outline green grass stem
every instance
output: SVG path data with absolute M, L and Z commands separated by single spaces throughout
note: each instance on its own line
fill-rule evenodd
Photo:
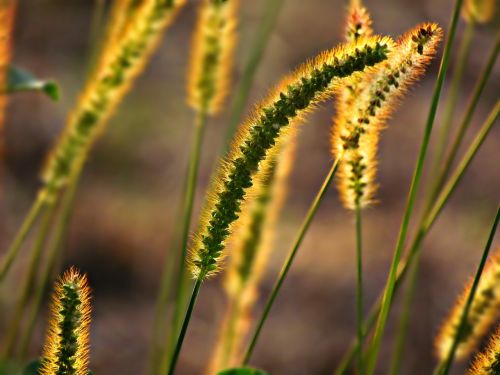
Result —
M 45 210 L 47 203 L 44 195 L 38 195 L 37 199 L 33 203 L 21 226 L 8 249 L 7 250 L 0 266 L 0 282 L 3 281 L 10 269 L 14 260 L 17 256 L 21 248 L 40 214 Z
M 39 230 L 34 243 L 26 276 L 22 287 L 21 296 L 17 302 L 14 311 L 12 319 L 8 326 L 5 343 L 4 342 L 3 358 L 7 358 L 12 355 L 15 348 L 15 344 L 19 339 L 18 335 L 25 309 L 28 305 L 36 283 L 37 273 L 41 265 L 43 251 L 52 222 L 54 217 L 56 206 L 52 203 L 45 211 L 42 217 Z
M 470 145 L 450 178 L 432 207 L 425 216 L 425 219 L 421 221 L 419 228 L 411 244 L 406 261 L 402 263 L 401 269 L 397 276 L 394 292 L 396 293 L 410 268 L 420 251 L 422 242 L 458 185 L 484 141 L 488 135 L 499 116 L 500 112 L 500 101 L 495 106 Z M 335 375 L 343 375 L 348 373 L 349 366 L 357 352 L 357 341 L 354 340 L 335 371 Z M 365 320 L 365 334 L 373 328 L 380 310 L 383 295 L 381 295 L 372 307 L 368 316 Z
M 412 216 L 417 193 L 419 188 L 430 139 L 442 88 L 448 65 L 461 7 L 463 0 L 456 0 L 450 26 L 450 30 L 445 47 L 436 83 L 420 150 L 408 195 L 407 203 L 400 230 L 392 262 L 387 281 L 381 308 L 374 334 L 368 357 L 366 374 L 371 375 L 374 373 L 377 361 L 379 350 L 392 302 L 397 275 L 397 271 L 404 248 L 405 242 L 410 221 Z
M 358 374 L 363 375 L 364 374 L 363 359 L 363 343 L 364 339 L 363 334 L 363 275 L 362 248 L 362 214 L 359 202 L 357 202 L 355 210 L 355 221 L 356 243 L 356 252 L 357 274 L 356 301 L 356 311 L 357 333 L 358 347 L 357 354 Z
M 313 202 L 310 207 L 299 231 L 295 241 L 290 251 L 276 282 L 268 300 L 267 301 L 263 312 L 258 323 L 243 360 L 243 365 L 247 365 L 250 359 L 264 324 L 267 318 L 292 264 L 299 248 L 305 236 L 325 194 L 338 168 L 340 162 L 340 158 L 334 162 Z
M 459 344 L 460 339 L 463 334 L 466 327 L 466 320 L 478 286 L 484 267 L 486 263 L 493 240 L 494 239 L 498 223 L 500 219 L 500 204 L 497 209 L 496 215 L 491 229 L 477 270 L 468 296 L 462 312 L 459 324 L 454 337 L 452 345 L 446 358 L 442 363 L 438 364 L 435 374 L 438 375 L 448 375 L 450 369 L 453 362 L 456 350 Z
M 435 180 L 438 176 L 445 152 L 449 141 L 451 126 L 453 121 L 453 117 L 456 112 L 456 108 L 460 92 L 460 87 L 463 77 L 474 33 L 475 27 L 475 23 L 472 19 L 467 24 L 461 40 L 456 61 L 456 65 L 453 72 L 446 102 L 440 130 L 437 139 L 430 176 Z
M 201 154 L 203 137 L 207 121 L 207 112 L 203 110 L 197 114 L 194 137 L 190 152 L 185 193 L 183 197 L 183 207 L 181 237 L 181 241 L 179 251 L 178 266 L 174 288 L 176 288 L 174 296 L 175 300 L 170 328 L 167 339 L 166 345 L 163 349 L 162 360 L 160 366 L 160 373 L 164 373 L 168 365 L 168 361 L 169 355 L 179 331 L 181 312 L 185 306 L 185 293 L 186 283 L 188 279 L 186 269 L 187 248 L 188 244 L 191 223 L 192 213 Z M 170 281 L 168 275 L 163 275 L 159 294 L 164 294 L 169 288 Z M 160 324 L 163 317 L 160 315 L 155 317 L 155 326 Z M 159 295 L 158 301 L 164 303 L 169 300 L 163 296 Z M 160 313 L 164 313 L 166 307 L 159 306 L 156 310 Z M 169 268 L 166 265 L 164 273 L 168 272 Z M 166 260 L 167 264 L 171 259 Z
M 197 298 L 203 281 L 203 277 L 199 277 L 196 281 L 194 285 L 190 300 L 188 306 L 184 319 L 173 353 L 169 366 L 168 375 L 173 375 L 175 372 L 175 370 L 182 347 L 187 330 Z

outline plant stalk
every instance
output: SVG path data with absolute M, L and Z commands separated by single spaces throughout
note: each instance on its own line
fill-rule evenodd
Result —
M 412 180 L 408 196 L 406 208 L 403 218 L 392 262 L 387 281 L 381 308 L 374 334 L 368 357 L 366 374 L 371 375 L 374 373 L 377 361 L 379 350 L 392 302 L 397 274 L 397 271 L 403 251 L 410 220 L 412 216 L 417 193 L 420 186 L 421 179 L 434 122 L 440 97 L 441 91 L 448 66 L 451 49 L 455 35 L 459 16 L 463 0 L 456 0 L 450 27 L 450 32 L 445 47 L 434 91 L 430 109 L 420 150 Z
M 461 179 L 495 123 L 500 113 L 500 100 L 490 114 L 473 141 L 470 145 L 454 172 L 439 195 L 438 199 L 434 201 L 434 204 L 420 224 L 419 229 L 413 241 L 407 256 L 406 261 L 403 261 L 397 276 L 394 291 L 396 293 L 410 268 L 419 253 L 422 242 L 454 191 L 458 185 Z M 349 349 L 344 356 L 341 362 L 335 371 L 335 375 L 341 375 L 346 374 L 350 363 L 351 363 L 357 350 L 357 341 L 353 341 Z M 365 322 L 365 333 L 369 332 L 373 327 L 379 314 L 381 306 L 383 294 L 381 294 L 371 309 L 369 315 Z
M 202 284 L 202 276 L 196 279 L 188 306 L 180 332 L 177 341 L 169 366 L 168 375 L 173 375 L 175 371 L 176 366 L 183 343 L 187 330 L 197 298 L 198 297 L 200 288 Z
M 194 139 L 191 148 L 188 167 L 187 182 L 185 192 L 183 199 L 183 211 L 180 253 L 178 260 L 178 268 L 174 288 L 176 288 L 175 301 L 170 328 L 166 345 L 163 351 L 163 360 L 160 365 L 160 372 L 164 373 L 168 365 L 169 354 L 179 330 L 181 312 L 184 308 L 185 304 L 185 290 L 187 278 L 186 273 L 186 264 L 187 250 L 192 213 L 199 167 L 201 155 L 202 143 L 208 117 L 205 109 L 198 111 L 195 127 Z M 168 300 L 165 296 L 165 292 L 169 290 L 170 278 L 167 272 L 170 267 L 166 266 L 162 279 L 162 284 L 159 289 L 161 294 L 157 302 L 165 305 Z M 155 326 L 161 324 L 162 315 L 155 317 Z M 157 312 L 165 312 L 165 307 L 157 307 Z M 167 264 L 170 259 L 166 259 Z
M 355 209 L 355 221 L 356 243 L 357 274 L 356 304 L 357 337 L 358 343 L 357 357 L 358 365 L 358 371 L 359 375 L 364 375 L 363 360 L 363 343 L 364 339 L 363 334 L 363 272 L 362 249 L 362 216 L 360 204 L 357 201 Z
M 258 323 L 255 331 L 247 350 L 243 361 L 243 365 L 247 365 L 250 359 L 264 324 L 275 301 L 277 296 L 288 273 L 299 248 L 303 240 L 326 192 L 337 171 L 342 156 L 340 156 L 333 164 L 313 202 L 309 209 L 287 258 L 275 284 L 270 296 L 266 304 L 262 315 Z
M 496 214 L 493 225 L 491 229 L 476 273 L 468 296 L 461 315 L 460 321 L 455 334 L 452 345 L 446 358 L 442 364 L 438 364 L 435 374 L 440 375 L 446 375 L 448 374 L 454 359 L 455 353 L 465 329 L 467 317 L 477 289 L 484 267 L 486 263 L 495 234 L 500 217 L 500 206 L 499 204 Z
M 23 244 L 30 232 L 39 216 L 44 210 L 47 204 L 45 195 L 39 194 L 32 205 L 21 226 L 9 248 L 7 250 L 0 267 L 0 282 L 2 282 L 10 269 Z

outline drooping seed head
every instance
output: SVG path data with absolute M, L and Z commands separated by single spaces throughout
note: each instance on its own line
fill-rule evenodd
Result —
M 464 332 L 459 339 L 456 354 L 456 359 L 463 359 L 472 352 L 477 349 L 478 344 L 482 338 L 500 316 L 500 248 L 492 257 L 485 268 L 482 275 L 466 321 Z M 459 298 L 455 306 L 441 328 L 436 340 L 435 346 L 437 357 L 441 360 L 446 358 L 456 335 L 462 314 L 472 283 L 469 284 Z
M 76 269 L 70 268 L 55 285 L 52 299 L 51 316 L 42 358 L 41 375 L 88 375 L 89 330 L 91 309 L 90 300 L 90 292 L 86 276 L 80 274 Z
M 469 375 L 500 375 L 500 325 L 494 334 L 490 337 L 489 342 L 485 351 L 478 354 L 475 358 L 469 371 Z
M 388 38 L 361 38 L 355 43 L 336 48 L 321 54 L 312 61 L 305 64 L 281 82 L 254 112 L 252 116 L 241 127 L 232 145 L 231 151 L 216 175 L 203 212 L 199 230 L 192 243 L 190 251 L 190 269 L 195 278 L 204 278 L 214 274 L 219 268 L 225 246 L 225 241 L 231 230 L 232 225 L 238 218 L 247 189 L 252 186 L 254 173 L 259 170 L 261 161 L 269 157 L 275 145 L 281 141 L 289 128 L 294 128 L 301 116 L 314 108 L 315 104 L 331 96 L 340 79 L 350 76 L 353 72 L 363 70 L 385 60 L 392 49 L 392 41 Z
M 462 12 L 462 17 L 469 22 L 473 21 L 480 23 L 486 23 L 492 20 L 495 13 L 495 0 L 465 0 L 463 5 Z
M 228 87 L 233 58 L 233 53 L 235 42 L 236 16 L 239 0 L 202 0 L 191 50 L 190 65 L 188 72 L 188 84 L 189 104 L 197 110 L 203 110 L 213 114 L 219 110 L 226 96 Z
M 356 206 L 365 207 L 372 203 L 377 187 L 375 181 L 377 162 L 377 149 L 380 130 L 384 127 L 387 120 L 396 107 L 398 101 L 406 91 L 423 73 L 427 65 L 435 54 L 436 48 L 442 37 L 442 30 L 436 24 L 426 23 L 418 26 L 406 33 L 398 40 L 396 49 L 390 59 L 381 64 L 374 73 L 364 75 L 362 84 L 357 84 L 358 90 L 357 99 L 348 110 L 341 109 L 335 117 L 331 140 L 332 152 L 336 158 L 343 153 L 343 161 L 340 165 L 337 174 L 337 185 L 343 205 L 348 209 L 355 209 Z

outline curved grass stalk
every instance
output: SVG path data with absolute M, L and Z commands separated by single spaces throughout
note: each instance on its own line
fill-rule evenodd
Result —
M 89 151 L 99 134 L 104 131 L 105 125 L 119 103 L 127 92 L 135 78 L 140 74 L 159 41 L 163 31 L 172 21 L 186 0 L 146 0 L 137 11 L 135 16 L 130 20 L 119 42 L 107 50 L 102 57 L 103 64 L 98 63 L 95 75 L 89 80 L 81 97 L 69 119 L 63 133 L 51 151 L 43 171 L 44 186 L 38 196 L 20 231 L 7 253 L 0 268 L 0 280 L 5 276 L 18 252 L 34 221 L 45 204 L 54 198 L 58 191 L 64 188 L 84 163 Z
M 435 201 L 433 207 L 428 212 L 420 223 L 419 228 L 415 237 L 411 244 L 406 259 L 402 261 L 397 277 L 394 291 L 397 293 L 411 266 L 417 259 L 421 249 L 422 242 L 458 185 L 484 141 L 488 135 L 500 114 L 500 102 L 497 103 L 484 123 L 473 141 L 470 145 L 448 181 Z M 353 359 L 357 349 L 357 343 L 354 341 L 349 348 L 335 371 L 335 375 L 343 375 L 348 373 L 348 368 Z M 380 293 L 379 297 L 372 307 L 368 316 L 365 320 L 364 329 L 365 334 L 369 332 L 373 329 L 380 311 L 383 295 Z
M 392 41 L 388 38 L 373 37 L 360 40 L 356 43 L 339 47 L 321 54 L 314 60 L 304 65 L 281 82 L 261 105 L 255 109 L 255 113 L 240 129 L 240 134 L 236 137 L 232 149 L 214 181 L 212 191 L 208 197 L 200 224 L 200 228 L 192 244 L 190 254 L 190 271 L 196 281 L 191 300 L 170 366 L 170 372 L 174 371 L 192 309 L 202 281 L 220 271 L 226 240 L 241 209 L 241 205 L 245 200 L 246 191 L 253 185 L 255 175 L 261 167 L 261 162 L 272 155 L 276 145 L 282 143 L 284 135 L 295 128 L 300 117 L 317 103 L 333 94 L 338 79 L 350 76 L 353 72 L 363 70 L 385 60 L 392 49 Z
M 500 206 L 498 206 L 495 218 L 487 241 L 483 253 L 475 276 L 462 309 L 460 312 L 460 317 L 458 321 L 455 322 L 458 324 L 452 339 L 451 345 L 446 345 L 448 348 L 446 355 L 436 369 L 435 374 L 440 375 L 447 375 L 449 372 L 457 350 L 459 346 L 467 336 L 465 335 L 469 334 L 470 323 L 467 319 L 474 320 L 474 317 L 469 315 L 470 310 L 478 307 L 479 306 L 473 306 L 475 300 L 474 300 L 488 256 L 495 234 L 498 223 L 500 219 Z M 490 275 L 495 279 L 493 283 L 489 285 L 490 289 L 493 285 L 498 285 L 498 275 Z M 496 267 L 492 267 L 494 272 L 498 273 L 498 264 Z M 480 304 L 485 301 L 479 301 Z M 486 297 L 488 296 L 481 296 L 481 298 Z
M 185 305 L 184 300 L 186 277 L 186 261 L 188 240 L 202 145 L 203 136 L 209 114 L 214 115 L 220 110 L 226 95 L 231 73 L 237 20 L 238 0 L 203 0 L 200 9 L 196 29 L 193 35 L 192 49 L 188 74 L 188 101 L 197 114 L 197 120 L 195 128 L 195 136 L 189 161 L 186 193 L 183 198 L 183 215 L 182 234 L 179 260 L 179 267 L 176 274 L 176 284 L 177 289 L 174 296 L 176 299 L 169 333 L 160 365 L 160 373 L 164 373 L 168 365 L 169 353 L 174 344 L 179 329 L 181 312 Z M 167 273 L 169 266 L 165 265 L 158 301 L 158 305 L 153 338 L 153 353 L 162 351 L 154 348 L 160 333 L 160 324 L 166 308 L 168 285 L 170 281 Z M 158 359 L 153 357 L 152 367 L 156 368 Z
M 442 60 L 436 83 L 422 142 L 408 195 L 406 208 L 401 225 L 395 250 L 387 281 L 381 308 L 369 353 L 367 363 L 367 374 L 371 375 L 374 373 L 377 361 L 379 349 L 392 302 L 399 264 L 403 251 L 410 220 L 413 213 L 413 209 L 421 178 L 434 122 L 445 75 L 447 70 L 453 40 L 454 40 L 459 13 L 463 0 L 457 0 L 454 9 L 451 21 L 449 35 L 446 43 Z

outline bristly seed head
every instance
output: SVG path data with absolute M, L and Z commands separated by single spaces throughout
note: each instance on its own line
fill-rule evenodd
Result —
M 426 23 L 416 27 L 404 35 L 398 40 L 396 49 L 390 59 L 380 65 L 374 73 L 364 74 L 353 78 L 357 87 L 356 100 L 349 105 L 341 104 L 337 105 L 337 114 L 334 120 L 331 142 L 334 158 L 343 155 L 343 161 L 340 165 L 337 174 L 337 184 L 344 207 L 348 209 L 354 209 L 358 206 L 362 208 L 373 202 L 373 197 L 376 191 L 375 179 L 377 163 L 376 157 L 380 130 L 384 127 L 386 121 L 395 108 L 398 100 L 406 92 L 407 88 L 421 76 L 434 54 L 442 36 L 442 31 L 436 24 Z M 340 96 L 338 100 L 343 101 L 346 96 Z M 347 85 L 352 85 L 349 78 Z
M 498 326 L 495 333 L 493 333 L 489 340 L 486 350 L 476 356 L 472 365 L 469 371 L 469 375 L 500 375 L 500 326 Z
M 304 65 L 284 80 L 256 110 L 253 116 L 240 127 L 240 132 L 232 146 L 232 150 L 214 182 L 212 192 L 209 196 L 203 213 L 199 231 L 193 242 L 190 252 L 190 268 L 194 277 L 202 279 L 213 274 L 218 270 L 225 246 L 225 241 L 231 230 L 231 226 L 238 218 L 241 203 L 245 198 L 246 190 L 253 185 L 253 174 L 259 170 L 261 161 L 265 159 L 284 133 L 307 111 L 312 109 L 316 103 L 332 95 L 338 79 L 350 76 L 353 72 L 362 70 L 385 60 L 392 47 L 392 41 L 387 38 L 372 37 L 367 39 L 362 38 L 356 43 L 322 53 L 313 61 Z
M 456 352 L 456 359 L 463 359 L 476 349 L 479 342 L 492 325 L 500 316 L 500 249 L 498 249 L 488 262 L 483 272 L 467 318 L 465 328 L 461 335 Z M 442 326 L 436 340 L 435 344 L 437 357 L 441 360 L 446 358 L 456 335 L 466 301 L 470 293 L 471 283 L 469 284 L 459 298 L 455 306 L 447 319 Z
M 52 299 L 51 317 L 43 352 L 42 361 L 41 375 L 88 375 L 88 345 L 91 307 L 90 302 L 90 292 L 86 276 L 80 274 L 76 269 L 72 268 L 65 272 L 61 279 L 56 283 Z
M 189 104 L 197 110 L 214 114 L 220 109 L 227 92 L 232 64 L 236 30 L 236 13 L 238 8 L 239 0 L 203 0 L 200 9 L 191 51 L 190 64 L 188 71 L 188 84 Z

